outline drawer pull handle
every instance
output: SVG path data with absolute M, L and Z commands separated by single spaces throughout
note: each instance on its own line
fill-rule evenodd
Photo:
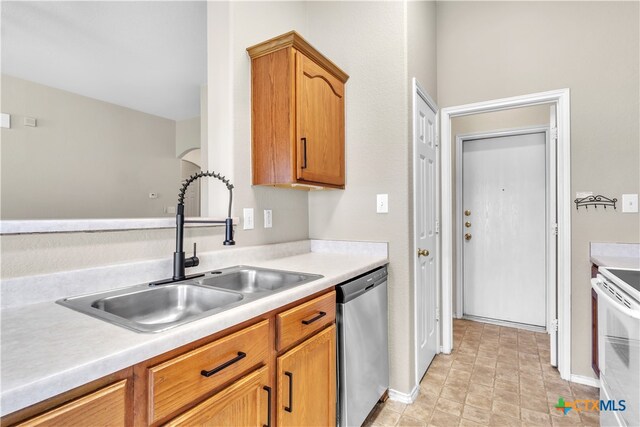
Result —
M 284 410 L 290 413 L 292 412 L 292 405 L 293 397 L 292 399 L 293 391 L 293 373 L 289 372 L 284 372 L 285 376 L 289 378 L 289 405 L 284 407 Z
M 268 407 L 267 418 L 267 424 L 262 426 L 265 427 L 271 427 L 271 394 L 272 396 L 271 390 L 272 392 L 271 387 L 267 386 L 263 386 L 263 390 L 267 391 L 268 397 L 268 404 L 267 409 Z
M 325 316 L 326 316 L 327 313 L 322 311 L 320 311 L 318 315 L 308 320 L 302 320 L 302 322 L 304 325 L 308 325 L 316 321 Z
M 202 370 L 201 373 L 202 376 L 209 377 L 217 373 L 246 357 L 246 353 L 242 352 L 238 352 L 236 357 L 230 360 L 211 370 L 210 371 Z

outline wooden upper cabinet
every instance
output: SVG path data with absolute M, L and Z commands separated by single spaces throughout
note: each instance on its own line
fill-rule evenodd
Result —
M 247 49 L 252 60 L 252 141 L 253 185 L 273 185 L 298 188 L 326 187 L 331 188 L 345 188 L 345 150 L 344 85 L 349 76 L 316 50 L 298 34 L 293 31 Z

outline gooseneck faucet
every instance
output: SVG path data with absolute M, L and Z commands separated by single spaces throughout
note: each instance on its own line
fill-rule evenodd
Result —
M 233 220 L 231 216 L 232 200 L 233 195 L 232 191 L 234 187 L 225 176 L 218 173 L 207 171 L 196 173 L 192 175 L 185 181 L 180 190 L 178 197 L 178 202 L 176 210 L 176 249 L 173 255 L 173 278 L 151 284 L 156 285 L 180 281 L 189 278 L 202 276 L 202 274 L 187 277 L 185 274 L 185 268 L 194 267 L 199 265 L 199 259 L 196 255 L 196 245 L 194 242 L 194 256 L 186 258 L 183 246 L 184 238 L 184 223 L 202 223 L 225 224 L 225 236 L 224 245 L 235 245 L 233 238 Z M 228 217 L 224 220 L 186 220 L 184 214 L 184 200 L 186 191 L 190 184 L 203 177 L 211 177 L 219 180 L 226 185 L 229 192 Z

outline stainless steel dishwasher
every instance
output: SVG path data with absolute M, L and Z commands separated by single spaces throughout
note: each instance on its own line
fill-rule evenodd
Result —
M 337 421 L 339 426 L 360 426 L 378 401 L 389 387 L 387 296 L 387 270 L 385 266 L 337 286 L 338 361 L 338 402 Z

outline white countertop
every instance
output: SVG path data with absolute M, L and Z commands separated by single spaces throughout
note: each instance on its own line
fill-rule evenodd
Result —
M 7 414 L 161 354 L 325 289 L 387 263 L 387 257 L 380 254 L 308 253 L 264 261 L 250 262 L 254 266 L 321 274 L 324 278 L 278 293 L 273 294 L 239 307 L 157 334 L 146 334 L 134 332 L 58 305 L 53 302 L 45 302 L 2 310 L 1 387 L 1 415 Z
M 636 243 L 608 243 L 590 242 L 590 261 L 598 266 L 617 268 L 631 268 L 640 269 L 640 244 Z

